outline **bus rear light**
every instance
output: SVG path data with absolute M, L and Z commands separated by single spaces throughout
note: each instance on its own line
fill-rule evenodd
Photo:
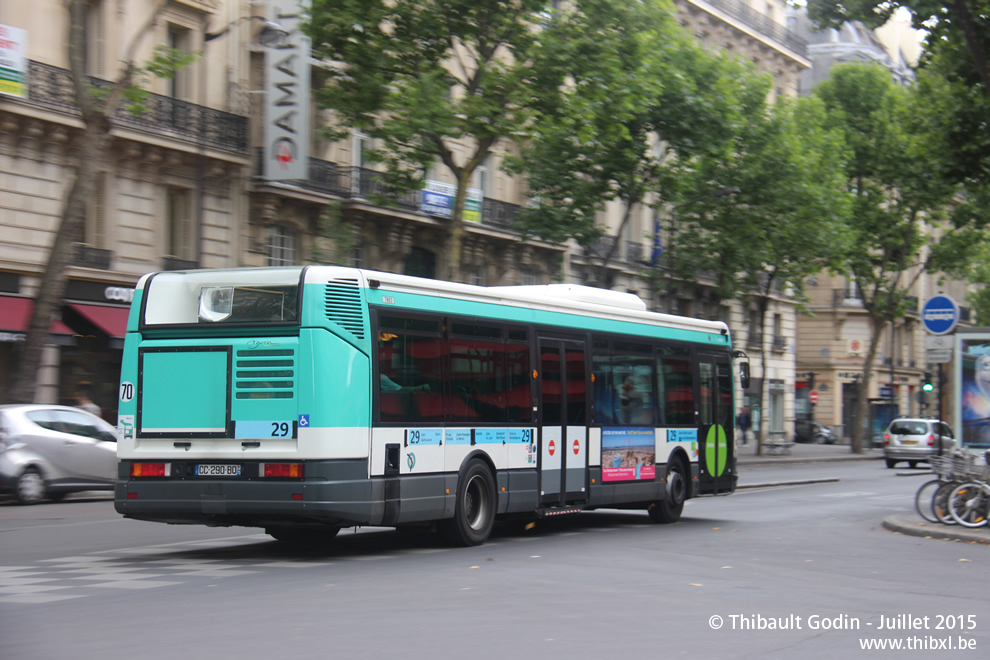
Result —
M 263 463 L 261 473 L 263 477 L 286 478 L 303 478 L 303 464 L 299 463 Z
M 130 477 L 164 477 L 167 473 L 167 463 L 132 463 L 130 467 Z

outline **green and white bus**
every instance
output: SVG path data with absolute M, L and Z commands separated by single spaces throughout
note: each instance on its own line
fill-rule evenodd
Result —
M 261 527 L 278 540 L 301 541 L 331 538 L 341 527 L 435 525 L 450 543 L 473 546 L 485 542 L 497 517 L 554 516 L 601 508 L 645 509 L 657 523 L 678 521 L 686 498 L 732 492 L 736 485 L 732 351 L 726 324 L 654 313 L 635 295 L 573 285 L 481 287 L 343 267 L 308 266 L 161 272 L 144 276 L 137 285 L 128 323 L 122 367 L 115 509 L 128 518 L 169 523 Z M 742 363 L 740 376 L 748 380 L 748 364 Z

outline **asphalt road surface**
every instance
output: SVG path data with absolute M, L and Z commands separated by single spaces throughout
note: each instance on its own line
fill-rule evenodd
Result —
M 434 535 L 410 535 L 382 529 L 344 530 L 328 548 L 309 551 L 288 549 L 255 529 L 171 526 L 121 519 L 104 493 L 72 498 L 62 503 L 25 507 L 0 502 L 0 659 L 9 660 L 116 658 L 561 658 L 833 658 L 874 656 L 865 646 L 899 645 L 909 658 L 989 657 L 990 611 L 986 584 L 990 547 L 893 534 L 880 526 L 885 515 L 909 510 L 922 476 L 899 476 L 877 460 L 747 468 L 742 483 L 833 477 L 839 482 L 742 490 L 731 496 L 692 500 L 678 525 L 656 526 L 641 512 L 600 511 L 538 523 L 528 530 L 521 524 L 499 525 L 488 545 L 469 549 L 447 549 Z

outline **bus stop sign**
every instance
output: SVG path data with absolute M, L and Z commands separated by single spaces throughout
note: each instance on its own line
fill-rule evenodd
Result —
M 943 335 L 952 332 L 959 321 L 960 313 L 959 307 L 952 298 L 942 295 L 930 297 L 924 304 L 921 316 L 926 330 L 935 335 Z

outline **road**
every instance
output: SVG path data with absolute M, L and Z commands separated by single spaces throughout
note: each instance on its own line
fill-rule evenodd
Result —
M 9 660 L 132 656 L 142 658 L 385 657 L 557 658 L 670 657 L 739 658 L 828 658 L 872 655 L 860 646 L 888 639 L 923 649 L 909 652 L 912 657 L 941 657 L 962 643 L 975 647 L 952 656 L 985 657 L 990 646 L 990 613 L 985 589 L 990 547 L 898 535 L 881 528 L 884 515 L 911 509 L 912 495 L 924 476 L 899 476 L 876 461 L 749 467 L 742 483 L 823 478 L 839 479 L 831 483 L 741 490 L 732 496 L 690 501 L 680 524 L 656 526 L 641 512 L 598 511 L 540 523 L 528 530 L 517 524 L 499 526 L 488 545 L 469 549 L 447 549 L 432 536 L 411 536 L 380 529 L 344 530 L 331 547 L 310 552 L 287 549 L 256 530 L 169 526 L 121 519 L 103 494 L 33 507 L 0 504 L 0 657 Z M 918 625 L 912 630 L 876 630 L 904 622 Z

